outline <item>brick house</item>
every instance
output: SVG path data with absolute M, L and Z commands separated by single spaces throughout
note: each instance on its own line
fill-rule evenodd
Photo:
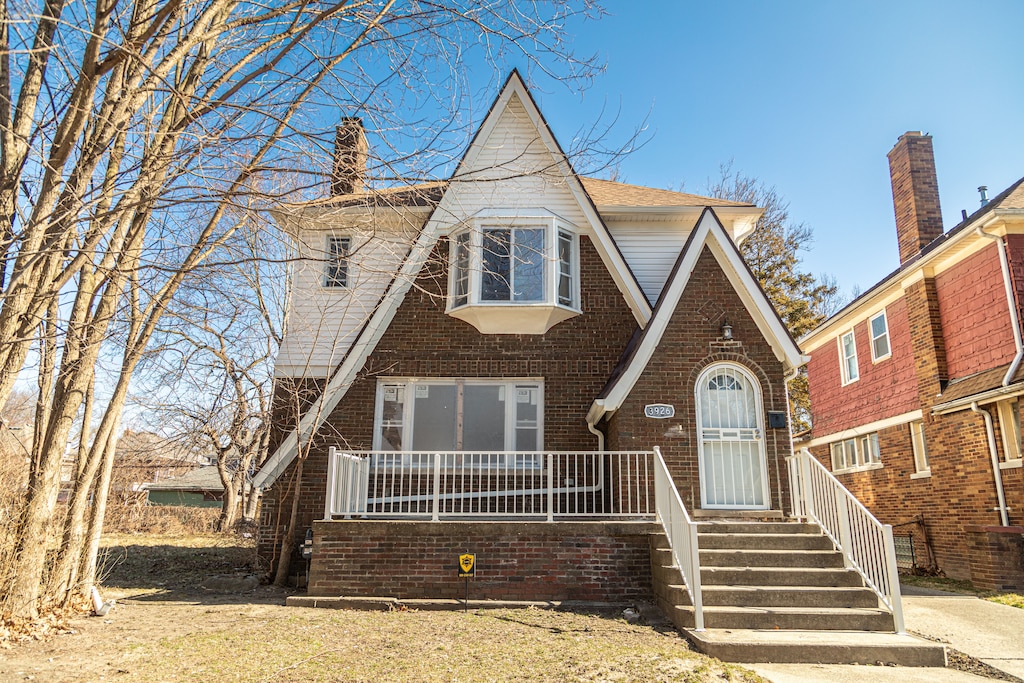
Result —
M 918 565 L 939 567 L 948 575 L 991 587 L 1024 585 L 1021 548 L 1024 498 L 1021 463 L 1020 397 L 1024 392 L 1021 309 L 1024 304 L 1024 178 L 1006 189 L 973 213 L 948 232 L 943 231 L 931 137 L 912 131 L 900 137 L 889 158 L 901 266 L 801 340 L 801 348 L 810 357 L 807 365 L 814 429 L 802 442 L 880 519 L 915 540 Z
M 658 445 L 677 488 L 689 510 L 723 510 L 782 516 L 790 504 L 785 459 L 790 453 L 785 382 L 803 362 L 798 349 L 742 259 L 735 244 L 751 232 L 762 211 L 752 205 L 578 176 L 574 172 L 518 74 L 510 75 L 451 179 L 378 191 L 363 188 L 367 146 L 359 121 L 349 118 L 339 129 L 332 197 L 279 210 L 276 218 L 294 238 L 300 256 L 293 270 L 289 324 L 277 363 L 276 430 L 270 456 L 253 483 L 264 492 L 258 552 L 272 565 L 297 488 L 300 534 L 312 526 L 315 546 L 311 593 L 458 597 L 463 587 L 450 570 L 453 548 L 475 547 L 487 572 L 473 585 L 476 596 L 528 599 L 602 599 L 650 596 L 651 449 Z M 361 482 L 358 515 L 337 514 L 340 466 L 354 459 L 371 467 Z M 597 531 L 580 520 L 605 520 Z

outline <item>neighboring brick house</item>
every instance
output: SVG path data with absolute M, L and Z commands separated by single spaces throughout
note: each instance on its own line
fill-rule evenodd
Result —
M 889 157 L 901 266 L 801 340 L 807 363 L 814 430 L 802 440 L 880 520 L 917 533 L 919 565 L 930 564 L 924 541 L 931 547 L 931 562 L 954 578 L 971 578 L 984 585 L 1024 581 L 1021 550 L 1024 497 L 1021 463 L 1020 397 L 1024 392 L 1021 334 L 1021 307 L 1024 303 L 1024 178 L 1006 189 L 947 233 L 943 232 L 931 137 L 910 131 L 899 138 Z
M 689 509 L 748 510 L 781 515 L 789 505 L 785 458 L 790 452 L 785 381 L 803 362 L 798 350 L 734 245 L 751 232 L 762 211 L 752 205 L 577 176 L 517 73 L 511 74 L 452 177 L 443 182 L 371 191 L 362 186 L 367 147 L 356 119 L 340 128 L 332 198 L 281 209 L 277 218 L 296 239 L 301 258 L 293 271 L 290 319 L 278 362 L 277 427 L 271 456 L 254 481 L 264 492 L 259 553 L 273 563 L 293 496 L 298 454 L 313 438 L 303 463 L 297 503 L 302 531 L 324 517 L 329 446 L 375 453 L 376 463 L 398 462 L 406 451 L 483 452 L 477 464 L 516 457 L 526 471 L 553 451 L 604 452 L 660 449 Z M 532 547 L 505 562 L 515 581 L 492 586 L 490 596 L 557 599 L 572 595 L 595 599 L 643 593 L 647 544 L 620 529 L 603 538 L 565 543 L 581 531 L 568 525 L 536 532 Z M 431 544 L 478 533 L 441 524 L 412 538 L 395 525 L 374 522 L 354 538 L 317 539 L 323 552 L 370 564 L 403 551 L 418 567 L 435 560 Z M 551 561 L 568 568 L 594 565 L 601 579 L 573 574 L 558 584 L 522 584 L 524 578 L 552 572 Z M 439 594 L 399 569 L 370 591 Z M 612 496 L 620 471 L 584 496 Z M 558 480 L 558 487 L 580 486 L 576 475 Z M 328 582 L 329 590 L 344 591 L 346 585 Z M 508 525 L 492 532 L 516 534 Z

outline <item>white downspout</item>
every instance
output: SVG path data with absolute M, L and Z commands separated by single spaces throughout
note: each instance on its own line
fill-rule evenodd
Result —
M 784 374 L 784 389 L 788 431 L 789 433 L 790 457 L 786 458 L 787 473 L 791 473 L 789 466 L 790 458 L 796 455 L 796 449 L 793 441 L 792 418 L 792 413 L 788 387 L 790 381 L 797 377 L 802 366 L 794 367 L 789 373 Z M 776 466 L 776 487 L 779 505 L 779 509 L 783 510 L 782 500 L 781 475 L 781 466 L 777 461 Z M 791 513 L 795 512 L 796 508 L 796 493 L 794 487 L 795 482 L 791 480 L 789 481 L 791 504 L 792 508 Z M 776 447 L 776 458 L 777 456 L 777 445 Z
M 1009 526 L 1008 516 L 998 455 L 996 444 L 993 424 L 991 414 L 986 410 L 980 409 L 976 401 L 971 403 L 971 410 L 976 413 L 982 415 L 985 421 L 988 442 L 993 470 L 998 502 L 998 509 L 1002 526 Z
M 1004 285 L 1010 316 L 1016 351 L 1016 354 L 1002 382 L 1002 386 L 1008 386 L 1017 372 L 1024 357 L 1024 347 L 1012 283 L 1010 277 L 1005 242 L 1000 236 L 984 232 L 983 227 L 979 226 L 976 230 L 978 235 L 992 239 L 997 242 Z
M 592 433 L 597 436 L 598 442 L 598 452 L 605 452 L 605 436 L 602 431 L 596 428 L 596 426 L 592 424 L 588 421 L 587 424 L 588 430 Z

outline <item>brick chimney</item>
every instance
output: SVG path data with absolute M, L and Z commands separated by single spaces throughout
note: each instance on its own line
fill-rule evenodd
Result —
M 916 130 L 903 134 L 888 155 L 901 265 L 906 262 L 943 233 L 941 212 L 931 136 Z
M 337 126 L 336 133 L 331 186 L 331 196 L 359 193 L 364 191 L 366 171 L 368 159 L 368 146 L 361 118 L 347 117 L 341 120 L 341 124 Z

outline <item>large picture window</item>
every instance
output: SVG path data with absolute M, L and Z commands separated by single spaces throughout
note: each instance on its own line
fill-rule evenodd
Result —
M 378 384 L 375 417 L 374 450 L 387 451 L 487 452 L 538 451 L 542 446 L 543 384 L 535 380 L 442 379 L 382 379 Z

